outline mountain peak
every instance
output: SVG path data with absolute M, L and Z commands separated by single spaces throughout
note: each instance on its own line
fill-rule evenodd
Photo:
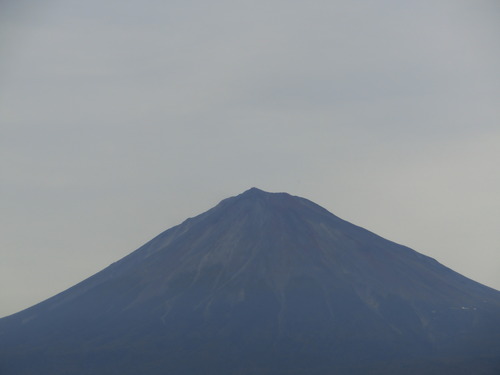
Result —
M 261 197 L 268 196 L 276 194 L 280 194 L 278 193 L 273 193 L 262 190 L 256 187 L 253 187 L 245 191 L 238 196 L 243 197 Z
M 268 193 L 256 187 L 251 187 L 251 188 L 242 193 L 243 194 L 257 194 Z
M 285 199 L 291 200 L 289 198 L 301 199 L 301 198 L 293 196 L 287 193 L 281 192 L 268 192 L 260 189 L 256 187 L 253 187 L 240 194 L 227 199 L 228 201 L 239 202 L 251 202 L 255 203 L 258 202 L 265 203 L 263 202 L 272 203 L 276 203 Z

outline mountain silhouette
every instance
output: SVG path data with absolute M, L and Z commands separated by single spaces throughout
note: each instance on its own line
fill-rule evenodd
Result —
M 213 208 L 164 232 L 124 258 L 69 289 L 32 307 L 0 320 L 0 375 L 58 374 L 227 375 L 437 374 L 442 375 L 473 374 L 500 375 L 500 292 L 477 283 L 411 249 L 387 240 L 337 217 L 309 200 L 284 193 L 269 193 L 253 188 L 237 196 L 226 199 Z

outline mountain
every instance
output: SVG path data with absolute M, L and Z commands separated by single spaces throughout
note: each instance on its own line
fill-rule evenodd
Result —
M 237 196 L 226 199 L 210 210 L 164 232 L 129 255 L 73 287 L 37 305 L 0 320 L 0 375 L 62 374 L 227 375 L 437 374 L 442 375 L 472 374 L 500 375 L 500 292 L 466 278 L 424 255 L 385 239 L 339 218 L 309 200 L 283 193 L 269 193 L 253 188 Z

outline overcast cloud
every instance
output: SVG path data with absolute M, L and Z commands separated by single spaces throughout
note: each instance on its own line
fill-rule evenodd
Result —
M 215 205 L 220 200 L 254 186 L 270 191 L 284 191 L 311 199 L 341 217 L 434 258 L 468 277 L 500 290 L 500 249 L 497 241 L 500 218 L 500 74 L 500 7 L 497 1 L 294 1 L 262 0 L 244 1 L 74 0 L 37 2 L 12 0 L 0 3 L 0 166 L 1 172 L 0 243 L 0 316 L 16 312 L 65 289 L 124 256 L 160 232 Z

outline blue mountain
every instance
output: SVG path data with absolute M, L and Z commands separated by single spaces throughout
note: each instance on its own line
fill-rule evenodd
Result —
M 470 280 L 430 258 L 345 221 L 309 200 L 284 193 L 269 193 L 253 188 L 237 196 L 226 199 L 210 210 L 167 230 L 124 258 L 69 289 L 30 308 L 0 320 L 0 375 L 50 374 L 55 375 L 111 374 L 174 375 L 270 375 L 437 374 L 442 375 L 473 374 L 500 375 L 500 292 Z

